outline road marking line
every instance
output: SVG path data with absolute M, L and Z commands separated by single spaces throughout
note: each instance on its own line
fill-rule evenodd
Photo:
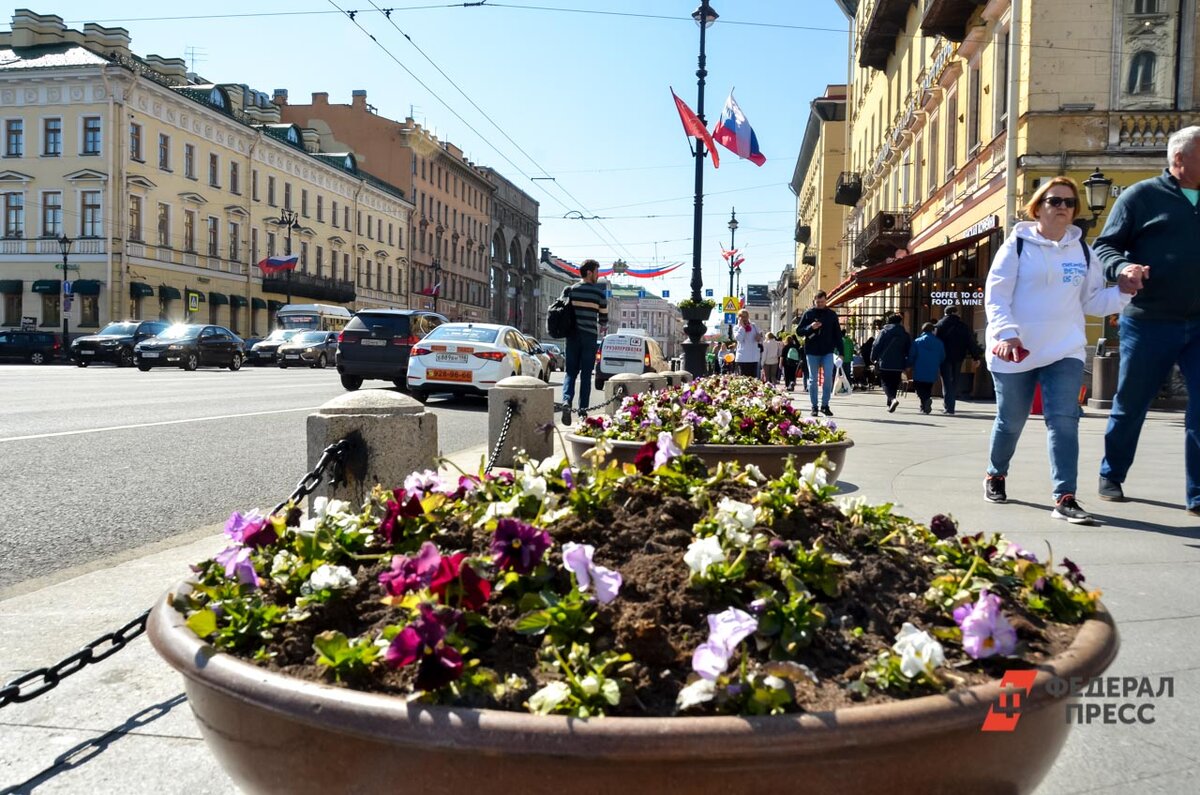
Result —
M 133 429 L 191 423 L 247 417 L 317 410 L 320 406 L 308 407 L 254 412 L 164 421 L 68 431 L 0 438 L 0 443 L 27 440 L 41 439 L 57 437 Z

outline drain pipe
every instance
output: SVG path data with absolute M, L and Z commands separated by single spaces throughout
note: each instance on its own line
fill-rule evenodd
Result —
M 1011 231 L 1016 221 L 1016 212 L 1018 188 L 1017 179 L 1017 139 L 1020 110 L 1019 105 L 1020 94 L 1019 89 L 1021 69 L 1022 8 L 1024 0 L 1013 0 L 1011 7 L 1008 50 L 1009 72 L 1009 81 L 1006 87 L 1008 113 L 1005 152 L 1006 165 L 1005 180 L 1006 189 L 1005 208 L 1006 232 Z

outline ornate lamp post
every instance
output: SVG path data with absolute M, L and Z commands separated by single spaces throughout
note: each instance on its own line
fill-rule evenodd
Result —
M 690 286 L 692 302 L 699 303 L 702 299 L 702 278 L 701 265 L 703 197 L 703 173 L 706 150 L 702 141 L 695 140 L 695 201 L 693 239 L 693 260 Z M 698 97 L 696 112 L 701 123 L 705 123 L 704 112 L 704 90 L 706 74 L 705 37 L 707 28 L 715 22 L 718 15 L 707 0 L 701 0 L 700 6 L 691 14 L 700 29 L 700 39 L 697 75 L 698 81 Z M 686 322 L 685 331 L 689 341 L 684 344 L 684 367 L 697 376 L 705 371 L 705 358 L 706 346 L 702 341 L 706 326 L 703 320 L 692 318 Z
M 736 296 L 734 284 L 735 271 L 737 271 L 736 262 L 737 256 L 734 252 L 729 259 L 729 291 L 726 295 Z M 731 234 L 731 251 L 736 251 L 735 237 L 738 226 L 736 215 L 735 208 L 731 208 L 731 218 L 728 224 Z M 732 324 L 727 325 L 727 335 L 732 339 Z
M 73 243 L 74 242 L 64 234 L 57 240 L 62 256 L 62 264 L 64 285 L 70 278 L 70 273 L 68 265 L 68 256 Z M 65 355 L 69 348 L 69 320 L 67 308 L 70 296 L 64 292 L 62 299 L 62 348 Z
M 1088 231 L 1094 228 L 1098 220 L 1099 215 L 1103 212 L 1107 205 L 1111 194 L 1112 180 L 1107 178 L 1098 168 L 1083 183 L 1086 203 L 1092 214 L 1092 218 L 1088 226 Z
M 290 256 L 292 252 L 292 230 L 300 228 L 298 220 L 298 213 L 292 210 L 286 209 L 282 209 L 279 218 L 273 219 L 277 225 L 282 226 L 286 229 L 286 255 Z M 292 271 L 290 267 L 286 272 L 287 292 L 287 305 L 292 303 L 291 283 Z
M 432 310 L 437 313 L 437 305 L 438 295 L 440 291 L 440 275 L 442 268 L 439 257 L 434 256 L 431 263 L 431 267 L 434 275 L 434 282 L 432 292 Z

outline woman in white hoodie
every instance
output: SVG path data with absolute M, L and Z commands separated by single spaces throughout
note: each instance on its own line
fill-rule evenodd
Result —
M 1078 188 L 1068 177 L 1055 177 L 1039 187 L 1023 210 L 1032 221 L 1019 222 L 997 252 L 986 280 L 987 364 L 995 384 L 997 414 L 991 434 L 988 469 L 984 485 L 985 499 L 992 502 L 1006 502 L 1005 477 L 1024 425 L 1030 413 L 1036 385 L 1041 386 L 1044 419 L 1047 429 L 1054 502 L 1053 517 L 1077 524 L 1089 524 L 1095 521 L 1075 500 L 1078 459 L 1079 392 L 1082 385 L 1086 343 L 1085 315 L 1101 316 L 1120 312 L 1130 299 L 1115 286 L 1106 288 L 1102 265 L 1094 259 L 1074 221 L 1080 209 Z

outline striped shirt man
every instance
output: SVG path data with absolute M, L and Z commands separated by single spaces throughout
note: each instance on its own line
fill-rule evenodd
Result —
M 598 337 L 600 325 L 607 325 L 608 319 L 606 285 L 596 282 L 579 281 L 569 288 L 570 302 L 574 311 L 576 323 L 576 333 Z

